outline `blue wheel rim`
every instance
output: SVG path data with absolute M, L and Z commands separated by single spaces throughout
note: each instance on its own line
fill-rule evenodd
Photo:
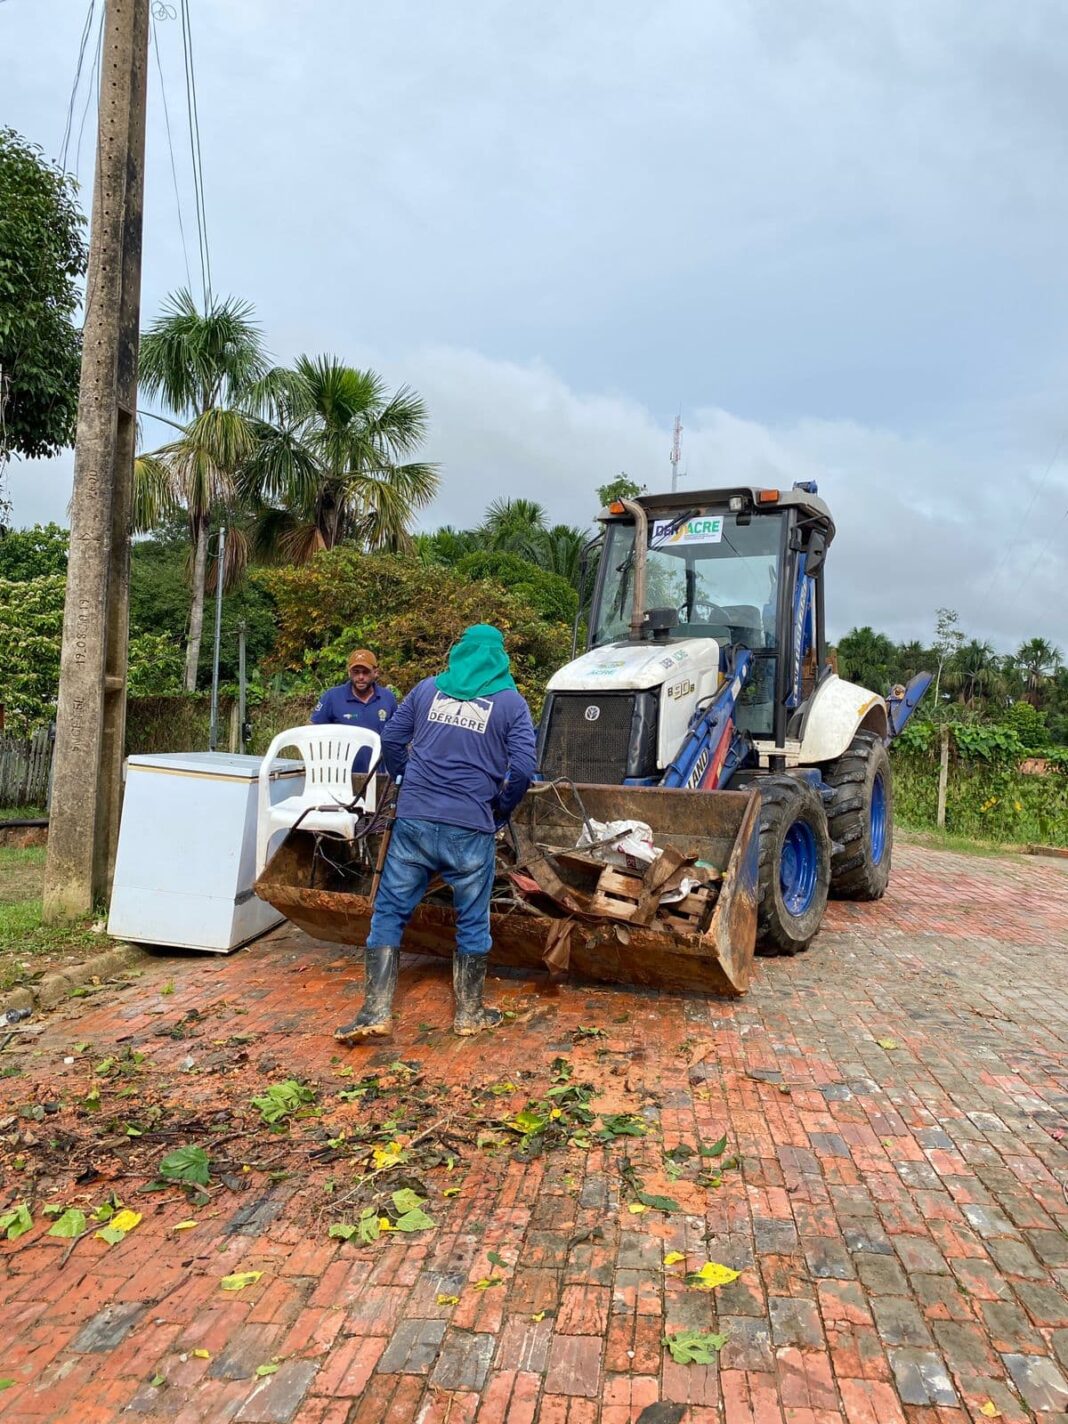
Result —
M 817 840 L 813 828 L 799 819 L 789 827 L 783 841 L 779 869 L 781 893 L 785 908 L 790 915 L 796 917 L 803 915 L 812 903 L 817 885 L 819 868 Z
M 887 821 L 886 792 L 883 776 L 881 772 L 876 775 L 873 785 L 870 809 L 870 834 L 872 863 L 878 865 L 881 861 L 885 850 Z

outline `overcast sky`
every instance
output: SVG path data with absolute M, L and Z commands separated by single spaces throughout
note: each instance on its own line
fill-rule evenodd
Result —
M 829 563 L 828 615 L 833 635 L 865 622 L 900 637 L 930 637 L 937 606 L 957 607 L 965 627 L 1005 648 L 1038 633 L 1068 649 L 1068 183 L 1068 9 L 1063 0 L 804 0 L 428 0 L 371 6 L 359 0 L 191 0 L 211 254 L 216 290 L 252 300 L 277 358 L 327 350 L 415 386 L 429 401 L 433 427 L 424 455 L 442 463 L 442 492 L 425 523 L 471 524 L 494 495 L 534 496 L 560 521 L 587 522 L 598 484 L 624 470 L 654 490 L 668 485 L 672 418 L 682 409 L 684 488 L 816 477 L 840 530 Z M 87 0 L 7 0 L 0 4 L 0 120 L 59 155 Z M 150 81 L 143 317 L 187 278 L 155 59 Z M 8 472 L 16 524 L 65 516 L 71 456 Z M 178 22 L 157 21 L 187 239 L 194 236 Z M 86 184 L 92 172 L 91 111 L 78 167 Z

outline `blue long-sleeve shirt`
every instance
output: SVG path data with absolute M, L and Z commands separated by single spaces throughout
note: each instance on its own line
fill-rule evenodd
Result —
M 507 689 L 485 698 L 462 702 L 440 693 L 433 677 L 416 684 L 382 732 L 383 761 L 392 776 L 404 775 L 396 812 L 399 817 L 433 821 L 492 833 L 522 799 L 536 771 L 535 733 L 528 705 L 516 690 Z
M 389 688 L 372 683 L 367 700 L 357 697 L 349 681 L 328 690 L 323 694 L 310 716 L 309 721 L 313 724 L 332 723 L 358 727 L 381 735 L 386 724 L 398 708 L 397 700 Z M 357 775 L 366 772 L 370 764 L 370 752 L 362 749 L 355 756 L 352 769 Z

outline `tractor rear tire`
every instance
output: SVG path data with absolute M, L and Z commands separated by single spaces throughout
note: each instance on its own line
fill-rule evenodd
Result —
M 773 775 L 760 779 L 759 871 L 758 886 L 757 948 L 759 953 L 793 955 L 807 948 L 819 929 L 828 898 L 831 869 L 831 841 L 821 795 L 807 783 L 786 775 Z
M 827 810 L 831 838 L 837 847 L 832 860 L 831 897 L 844 900 L 875 901 L 884 895 L 890 878 L 893 840 L 893 789 L 889 755 L 880 737 L 862 730 L 856 734 L 848 750 L 827 768 L 824 781 L 835 791 Z

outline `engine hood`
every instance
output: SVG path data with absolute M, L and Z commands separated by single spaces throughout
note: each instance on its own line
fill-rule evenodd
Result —
M 547 684 L 549 692 L 588 691 L 635 691 L 652 689 L 678 677 L 687 676 L 692 683 L 707 682 L 709 673 L 718 681 L 719 645 L 714 638 L 690 638 L 660 644 L 621 642 L 604 645 L 590 651 L 557 671 Z

